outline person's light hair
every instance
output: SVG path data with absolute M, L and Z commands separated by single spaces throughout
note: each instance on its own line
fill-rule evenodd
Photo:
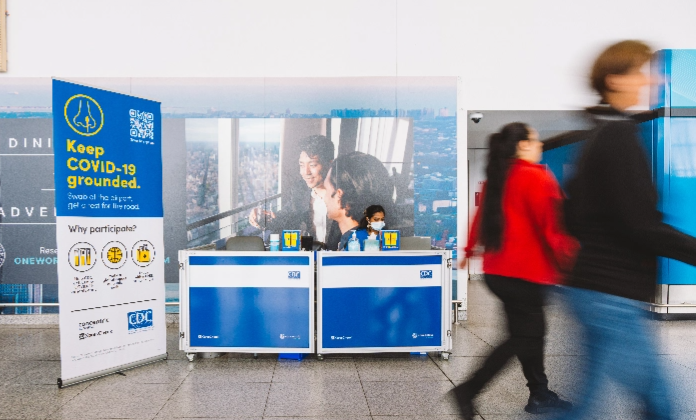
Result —
M 650 60 L 652 53 L 651 49 L 645 42 L 634 40 L 627 40 L 612 45 L 608 47 L 598 56 L 593 65 L 590 76 L 590 83 L 592 88 L 604 99 L 606 99 L 606 94 L 609 90 L 606 84 L 606 78 L 610 75 L 623 75 L 628 73 L 633 69 L 640 67 Z

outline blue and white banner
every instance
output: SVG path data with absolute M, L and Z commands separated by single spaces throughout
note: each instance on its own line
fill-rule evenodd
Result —
M 162 180 L 162 156 L 160 103 L 58 80 L 53 80 L 53 114 L 56 219 L 60 320 L 62 383 L 67 385 L 166 354 Z

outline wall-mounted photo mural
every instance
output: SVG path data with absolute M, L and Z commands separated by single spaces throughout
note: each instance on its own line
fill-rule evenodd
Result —
M 284 229 L 298 229 L 334 250 L 346 229 L 359 221 L 366 206 L 380 203 L 385 209 L 387 227 L 401 230 L 403 235 L 429 236 L 433 245 L 456 250 L 457 189 L 456 106 L 457 81 L 455 77 L 432 77 L 424 78 L 248 78 L 188 79 L 156 78 L 80 79 L 76 81 L 162 102 L 163 176 L 166 276 L 169 300 L 178 299 L 177 250 L 221 242 L 232 235 L 261 236 L 267 243 L 270 235 Z M 0 86 L 0 197 L 0 299 L 4 303 L 57 302 L 57 290 L 51 95 L 49 79 L 2 79 Z M 4 308 L 1 313 L 54 313 L 56 308 Z

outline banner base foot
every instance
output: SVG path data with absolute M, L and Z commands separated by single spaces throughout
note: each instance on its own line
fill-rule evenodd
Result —
M 106 376 L 135 368 L 163 360 L 167 360 L 168 352 L 160 355 L 134 362 L 122 365 L 96 372 L 90 374 L 64 380 L 61 378 L 57 378 L 57 384 L 59 389 L 79 383 L 94 379 L 100 378 Z

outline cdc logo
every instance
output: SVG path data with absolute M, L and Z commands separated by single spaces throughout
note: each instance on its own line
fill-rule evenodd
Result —
M 423 279 L 432 279 L 433 277 L 433 275 L 432 270 L 421 270 L 420 273 L 420 278 Z
M 136 311 L 128 313 L 128 331 L 137 330 L 149 327 L 152 327 L 153 323 L 152 316 L 152 309 L 148 309 L 146 310 Z
M 301 272 L 299 271 L 288 271 L 288 279 L 300 279 L 301 277 Z

